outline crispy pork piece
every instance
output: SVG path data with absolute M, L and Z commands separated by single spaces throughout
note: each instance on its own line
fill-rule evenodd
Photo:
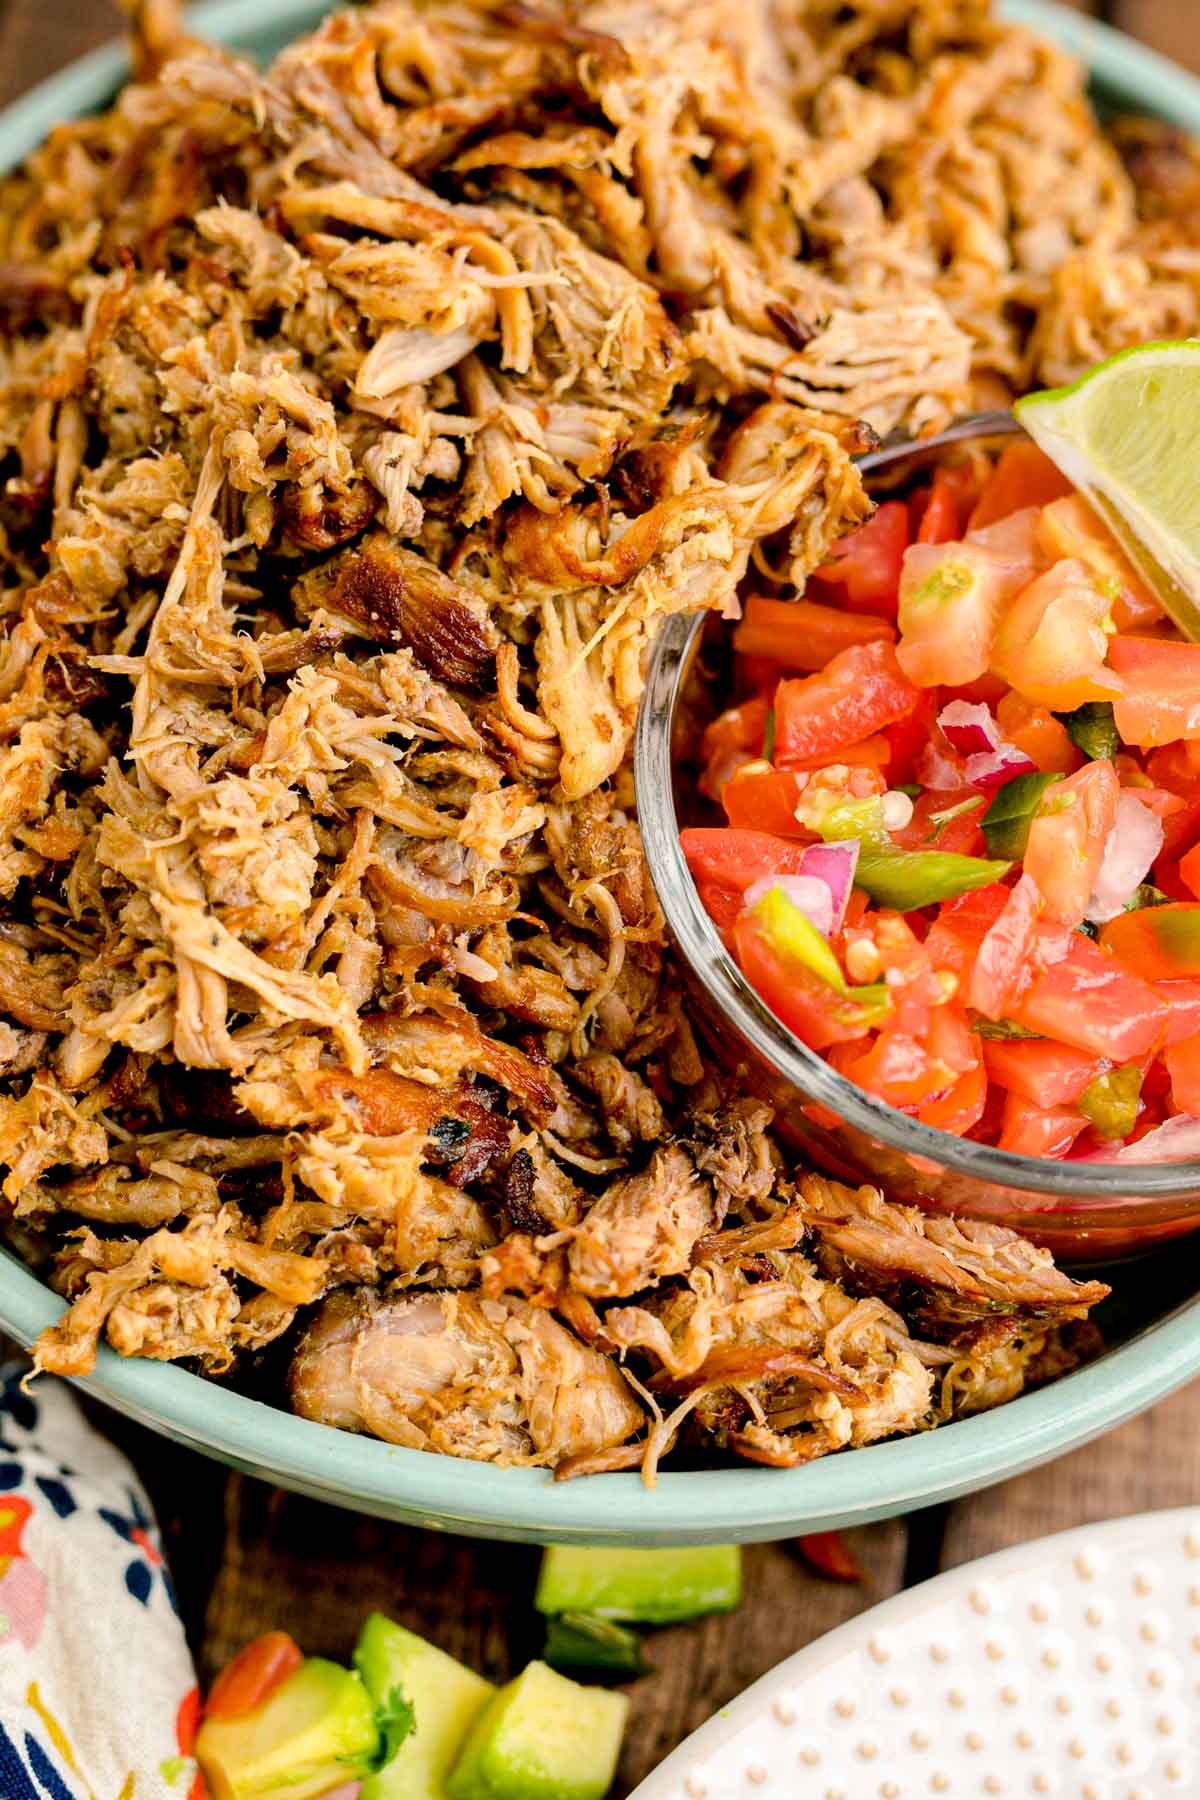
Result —
M 816 1235 L 816 1258 L 823 1268 L 859 1289 L 907 1298 L 920 1309 L 924 1329 L 929 1331 L 939 1318 L 947 1328 L 979 1318 L 994 1318 L 1000 1309 L 1027 1320 L 1081 1318 L 1110 1291 L 1105 1284 L 1093 1281 L 1078 1283 L 1056 1267 L 1051 1254 L 1004 1227 L 973 1220 L 956 1219 L 886 1202 L 877 1189 L 866 1187 L 855 1190 L 811 1174 L 799 1184 L 799 1210 Z
M 591 1299 L 623 1297 L 657 1284 L 664 1276 L 681 1274 L 688 1268 L 694 1245 L 714 1220 L 711 1192 L 683 1148 L 673 1145 L 655 1151 L 644 1173 L 620 1178 L 595 1202 L 574 1232 L 567 1256 L 573 1288 Z
M 293 1407 L 304 1416 L 407 1446 L 485 1460 L 551 1465 L 569 1456 L 603 1450 L 625 1442 L 641 1425 L 644 1415 L 613 1362 L 579 1342 L 544 1311 L 520 1301 L 482 1301 L 472 1295 L 433 1294 L 383 1301 L 368 1291 L 339 1291 L 328 1300 L 305 1336 L 292 1365 L 290 1384 Z

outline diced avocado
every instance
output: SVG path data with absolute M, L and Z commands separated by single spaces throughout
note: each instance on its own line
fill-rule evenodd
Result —
M 644 1658 L 641 1640 L 636 1632 L 612 1620 L 585 1613 L 571 1612 L 549 1616 L 543 1658 L 550 1666 L 560 1670 L 591 1671 L 617 1677 L 635 1677 L 647 1672 L 648 1666 Z
M 412 1707 L 416 1723 L 390 1762 L 363 1784 L 360 1800 L 446 1800 L 446 1779 L 471 1725 L 495 1690 L 494 1686 L 435 1646 L 376 1612 L 365 1621 L 354 1654 L 355 1665 L 375 1706 L 385 1706 L 398 1690 Z
M 741 1592 L 741 1554 L 738 1546 L 707 1546 L 677 1549 L 637 1549 L 552 1546 L 544 1552 L 535 1599 L 536 1608 L 544 1613 L 584 1612 L 622 1621 L 662 1624 L 684 1620 L 708 1613 L 731 1611 L 738 1605 Z
M 478 1716 L 446 1785 L 450 1800 L 603 1800 L 613 1781 L 629 1704 L 627 1696 L 605 1689 L 580 1686 L 540 1662 L 531 1662 L 516 1680 L 501 1689 Z
M 205 1719 L 196 1738 L 196 1756 L 213 1800 L 256 1800 L 260 1796 L 286 1795 L 288 1800 L 306 1800 L 368 1773 L 380 1745 L 372 1701 L 358 1675 L 326 1659 L 309 1658 L 277 1687 L 253 1713 L 231 1718 Z

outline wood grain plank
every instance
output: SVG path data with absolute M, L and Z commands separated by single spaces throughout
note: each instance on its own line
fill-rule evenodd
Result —
M 982 1555 L 1056 1531 L 1105 1519 L 1195 1502 L 1200 1490 L 1200 1383 L 1194 1383 L 1141 1417 L 1051 1465 L 976 1495 L 949 1508 L 942 1549 L 942 1568 L 952 1567 Z
M 1157 50 L 1195 72 L 1200 73 L 1200 20 L 1193 0 L 1114 0 L 1111 12 L 1112 22 L 1121 29 L 1143 40 Z
M 0 106 L 8 102 L 73 59 L 118 35 L 122 26 L 115 5 L 82 6 L 79 0 L 8 0 L 0 11 Z
M 207 1605 L 201 1675 L 205 1680 L 247 1640 L 269 1626 L 291 1631 L 310 1653 L 346 1658 L 366 1613 L 378 1607 L 495 1681 L 503 1681 L 541 1651 L 544 1627 L 532 1604 L 539 1552 L 528 1547 L 477 1543 L 467 1539 L 388 1526 L 234 1477 L 226 1489 L 225 1554 Z M 654 1672 L 631 1687 L 632 1710 L 615 1798 L 629 1791 L 687 1734 L 785 1656 L 898 1589 L 903 1579 L 906 1533 L 901 1521 L 846 1534 L 866 1577 L 860 1586 L 845 1586 L 817 1580 L 786 1544 L 749 1547 L 745 1553 L 745 1595 L 735 1614 L 656 1632 L 648 1645 Z

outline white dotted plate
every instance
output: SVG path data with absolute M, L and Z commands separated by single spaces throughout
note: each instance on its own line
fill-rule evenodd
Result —
M 693 1735 L 638 1790 L 634 1800 L 931 1800 L 933 1796 L 1060 1796 L 1064 1800 L 1194 1800 L 1200 1793 L 1200 1507 L 1148 1513 L 1050 1536 L 945 1573 L 866 1612 L 788 1659 Z

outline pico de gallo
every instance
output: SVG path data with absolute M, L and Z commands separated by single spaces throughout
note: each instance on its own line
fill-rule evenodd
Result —
M 796 601 L 751 596 L 734 634 L 736 698 L 704 732 L 700 789 L 724 811 L 725 824 L 684 829 L 681 844 L 704 906 L 746 978 L 784 1024 L 851 1082 L 925 1124 L 1023 1155 L 1119 1163 L 1200 1157 L 1200 646 L 1183 640 L 1100 518 L 1033 444 L 1017 442 L 994 462 L 981 455 L 939 470 L 909 498 L 885 500 L 864 526 L 842 541 Z

